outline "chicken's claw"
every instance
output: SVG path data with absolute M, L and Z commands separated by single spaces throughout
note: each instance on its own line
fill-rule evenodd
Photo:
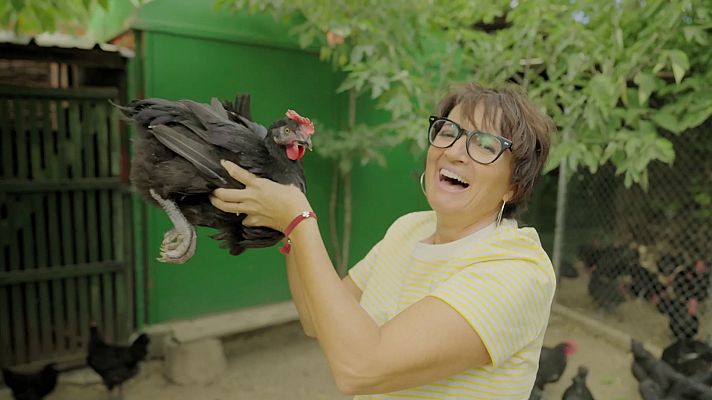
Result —
M 195 227 L 191 225 L 187 231 L 179 232 L 175 229 L 169 231 L 165 234 L 161 247 L 160 257 L 157 258 L 158 261 L 171 263 L 182 264 L 188 260 L 194 255 L 196 246 L 196 231 Z

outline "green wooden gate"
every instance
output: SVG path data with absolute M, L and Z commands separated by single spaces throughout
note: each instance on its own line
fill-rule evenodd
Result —
M 108 340 L 124 340 L 132 328 L 132 262 L 131 213 L 127 179 L 127 140 L 108 101 L 117 101 L 118 91 L 112 88 L 50 89 L 8 87 L 0 86 L 0 238 L 0 366 L 32 364 L 54 361 L 76 365 L 85 356 L 89 325 L 93 320 L 100 326 Z

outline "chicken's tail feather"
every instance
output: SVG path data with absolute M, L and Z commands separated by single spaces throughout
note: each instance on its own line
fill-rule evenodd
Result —
M 149 337 L 145 333 L 138 336 L 132 343 L 130 347 L 130 351 L 136 361 L 144 359 L 147 354 L 150 341 Z

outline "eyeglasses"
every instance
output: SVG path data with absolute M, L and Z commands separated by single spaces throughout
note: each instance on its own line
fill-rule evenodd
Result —
M 443 117 L 429 116 L 429 131 L 428 138 L 431 145 L 438 148 L 450 148 L 464 133 L 466 136 L 466 150 L 470 158 L 478 163 L 486 165 L 495 162 L 507 148 L 511 151 L 512 143 L 511 141 L 503 137 L 480 131 L 469 131 L 462 128 L 455 122 Z

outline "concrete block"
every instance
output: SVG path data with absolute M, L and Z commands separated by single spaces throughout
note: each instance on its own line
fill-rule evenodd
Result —
M 227 368 L 227 362 L 221 342 L 218 338 L 209 338 L 180 343 L 171 338 L 166 338 L 163 345 L 164 355 L 163 371 L 166 378 L 170 381 L 179 385 L 200 384 L 207 384 L 218 380 L 225 372 Z

